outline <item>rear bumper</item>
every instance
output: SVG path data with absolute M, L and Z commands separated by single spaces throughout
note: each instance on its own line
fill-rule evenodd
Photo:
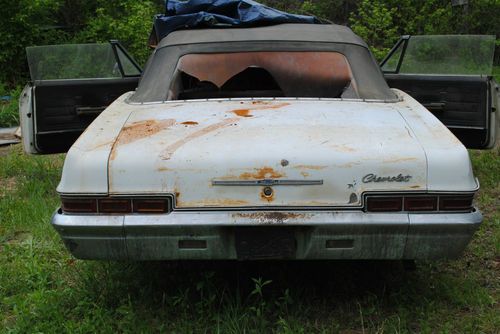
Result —
M 274 258 L 307 259 L 421 259 L 456 258 L 461 254 L 482 221 L 482 214 L 478 211 L 468 213 L 410 214 L 406 213 L 378 214 L 359 212 L 213 212 L 174 212 L 168 215 L 138 215 L 116 216 L 88 215 L 67 215 L 58 210 L 52 218 L 52 224 L 61 236 L 67 247 L 75 257 L 84 259 L 129 260 L 162 260 L 203 259 L 207 260 L 226 259 L 270 259 Z M 259 240 L 253 247 L 246 245 L 254 239 Z M 293 239 L 293 250 L 286 241 Z M 285 252 L 281 251 L 284 246 L 290 248 Z M 285 240 L 279 240 L 283 234 Z M 258 252 L 252 257 L 252 251 Z

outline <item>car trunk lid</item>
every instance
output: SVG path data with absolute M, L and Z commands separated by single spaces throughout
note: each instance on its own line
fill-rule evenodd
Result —
M 324 100 L 284 100 L 205 101 L 169 102 L 161 104 L 135 105 L 111 150 L 108 168 L 110 194 L 136 194 L 159 195 L 166 193 L 175 193 L 177 208 L 287 207 L 354 207 L 362 205 L 362 193 L 369 191 L 393 191 L 426 190 L 426 160 L 424 151 L 412 131 L 393 104 L 356 101 Z

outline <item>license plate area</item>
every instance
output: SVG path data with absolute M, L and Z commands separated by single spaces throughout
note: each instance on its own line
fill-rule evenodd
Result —
M 295 236 L 295 229 L 287 227 L 240 227 L 235 229 L 235 238 L 237 257 L 240 260 L 247 260 L 292 259 L 296 257 L 297 243 Z

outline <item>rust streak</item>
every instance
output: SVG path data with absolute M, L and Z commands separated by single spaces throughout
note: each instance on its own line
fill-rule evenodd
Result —
M 94 145 L 91 150 L 97 150 L 101 148 L 107 148 L 107 146 L 112 146 L 112 145 L 114 142 L 114 140 L 108 140 L 108 141 L 98 144 Z
M 286 176 L 285 174 L 274 170 L 273 168 L 269 167 L 264 167 L 260 168 L 254 168 L 255 172 L 248 172 L 244 173 L 239 176 L 239 179 L 247 180 L 256 179 L 258 180 L 263 179 L 272 179 L 281 178 Z
M 128 144 L 143 138 L 151 136 L 174 125 L 177 122 L 173 119 L 159 120 L 150 120 L 135 122 L 131 124 L 124 127 L 121 131 L 117 139 L 117 144 Z
M 186 122 L 182 122 L 181 124 L 189 126 L 190 125 L 197 125 L 200 123 L 193 121 L 184 121 Z
M 259 106 L 248 108 L 250 109 L 237 109 L 232 111 L 232 112 L 241 117 L 252 117 L 254 116 L 250 114 L 251 111 L 264 110 L 273 109 L 277 109 L 290 105 L 290 103 L 273 103 L 262 101 L 252 101 L 253 106 L 254 105 L 258 105 Z
M 241 117 L 253 117 L 253 115 L 249 115 L 250 111 L 249 109 L 236 109 L 238 110 L 233 110 L 232 112 Z
M 166 167 L 160 167 L 156 170 L 160 172 L 174 171 L 173 169 Z
M 321 170 L 326 168 L 329 166 L 319 165 L 295 165 L 294 168 L 299 169 L 304 169 L 317 170 Z
M 238 120 L 235 118 L 229 118 L 222 121 L 203 128 L 189 134 L 185 137 L 173 143 L 166 148 L 161 154 L 161 158 L 164 160 L 169 160 L 174 153 L 180 148 L 187 143 L 198 138 L 206 135 L 210 133 L 218 130 Z
M 414 161 L 419 159 L 415 158 L 395 158 L 393 159 L 387 159 L 383 160 L 383 163 L 396 163 L 410 161 Z
M 254 219 L 261 221 L 282 222 L 286 221 L 290 219 L 307 219 L 309 215 L 301 213 L 281 212 L 256 212 L 252 213 L 234 213 L 233 217 Z
M 357 150 L 353 148 L 346 145 L 335 145 L 335 144 L 331 146 L 341 152 L 354 152 Z

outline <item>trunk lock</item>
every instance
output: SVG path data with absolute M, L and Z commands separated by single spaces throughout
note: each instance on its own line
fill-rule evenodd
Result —
M 273 189 L 270 187 L 266 187 L 263 189 L 263 193 L 264 197 L 269 198 L 271 198 L 273 195 Z

